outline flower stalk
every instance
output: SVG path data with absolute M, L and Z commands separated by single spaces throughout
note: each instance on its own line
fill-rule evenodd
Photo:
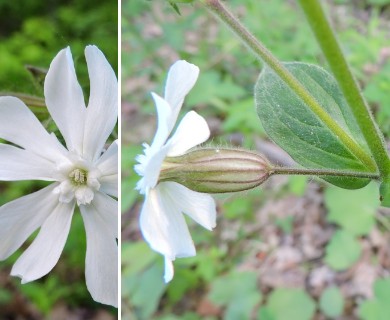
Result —
M 273 166 L 263 155 L 253 152 L 239 149 L 219 148 L 199 148 L 179 156 L 165 158 L 161 168 L 159 179 L 159 183 L 166 182 L 175 182 L 185 186 L 194 191 L 204 193 L 226 193 L 243 191 L 252 189 L 260 185 L 264 182 L 272 175 L 295 175 L 318 176 L 327 176 L 357 178 L 376 180 L 379 179 L 379 174 L 374 173 L 328 169 L 313 169 L 282 167 Z
M 371 171 L 376 171 L 377 167 L 371 156 L 356 143 L 343 129 L 322 107 L 300 82 L 294 77 L 274 55 L 243 26 L 240 22 L 228 9 L 220 0 L 200 0 L 208 10 L 224 22 L 230 29 L 254 54 L 271 68 L 295 93 L 328 127 L 359 160 Z
M 328 169 L 309 169 L 301 168 L 279 167 L 274 167 L 269 174 L 274 175 L 294 175 L 317 176 L 331 176 L 340 177 L 361 178 L 366 179 L 377 180 L 380 178 L 379 174 L 375 173 L 349 171 L 347 171 Z

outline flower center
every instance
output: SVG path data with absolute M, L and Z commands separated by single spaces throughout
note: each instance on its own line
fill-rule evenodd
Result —
M 75 169 L 69 173 L 69 176 L 71 184 L 77 187 L 78 186 L 86 185 L 87 183 L 88 177 L 88 173 L 86 170 L 77 168 Z
M 75 199 L 78 205 L 86 205 L 90 204 L 94 197 L 95 192 L 100 189 L 100 184 L 99 179 L 101 175 L 100 171 L 87 163 L 80 161 L 75 161 L 72 163 L 67 163 L 58 166 L 58 172 L 57 170 L 59 186 L 53 190 L 55 193 L 59 194 L 59 201 L 63 203 L 69 203 Z

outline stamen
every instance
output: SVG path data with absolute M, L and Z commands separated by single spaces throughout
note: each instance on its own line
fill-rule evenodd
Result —
M 76 186 L 79 186 L 87 184 L 87 181 L 88 175 L 87 171 L 82 169 L 77 168 L 73 170 L 69 175 L 71 183 Z

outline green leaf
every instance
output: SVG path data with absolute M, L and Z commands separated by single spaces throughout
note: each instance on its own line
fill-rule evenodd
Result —
M 257 286 L 257 276 L 255 272 L 234 272 L 216 279 L 211 286 L 211 290 L 209 294 L 209 299 L 218 306 L 227 306 L 224 319 L 228 320 L 243 319 L 249 319 L 253 309 L 261 300 L 261 293 Z
M 167 315 L 164 315 L 152 318 L 155 320 L 218 320 L 214 317 L 211 317 L 207 316 L 207 317 L 200 315 L 194 312 L 185 312 L 184 314 L 176 315 L 171 314 Z M 124 320 L 126 319 L 121 318 Z M 133 318 L 129 319 L 132 320 L 132 319 Z
M 206 248 L 201 248 L 197 251 L 197 255 L 191 259 L 194 260 L 196 268 L 194 270 L 199 277 L 201 279 L 205 282 L 208 283 L 212 281 L 224 266 L 221 262 L 221 258 L 223 255 L 223 251 L 215 247 L 210 244 L 210 248 L 204 249 Z M 184 261 L 187 259 L 182 259 L 178 261 Z
M 192 270 L 188 269 L 183 269 L 175 267 L 175 276 L 172 281 L 169 285 L 167 289 L 167 295 L 169 299 L 170 303 L 175 303 L 181 300 L 184 296 L 187 291 L 191 289 L 196 288 L 199 281 L 198 275 Z
M 122 285 L 128 291 L 131 304 L 134 308 L 135 312 L 138 316 L 138 319 L 143 320 L 150 319 L 152 314 L 157 310 L 159 302 L 166 288 L 162 277 L 163 273 L 162 267 L 158 264 L 155 263 L 140 273 L 136 275 L 122 279 Z
M 372 183 L 362 189 L 358 190 L 341 190 L 335 187 L 330 187 L 325 190 L 325 204 L 329 212 L 327 218 L 329 221 L 337 224 L 354 235 L 365 235 L 370 232 L 375 223 L 375 217 L 376 209 L 380 206 L 379 199 L 378 188 L 376 183 Z
M 342 294 L 338 288 L 336 287 L 328 287 L 323 291 L 319 302 L 320 308 L 325 315 L 329 317 L 334 318 L 341 316 L 343 311 L 344 305 L 344 299 Z
M 337 271 L 341 271 L 346 269 L 353 265 L 359 258 L 361 253 L 361 248 L 359 243 L 354 236 L 347 232 L 342 230 L 338 230 L 340 231 L 335 232 L 333 236 L 328 244 L 326 248 L 326 252 L 325 261 L 330 267 Z
M 258 114 L 265 130 L 272 140 L 285 150 L 297 162 L 306 168 L 326 168 L 365 172 L 369 171 L 363 163 L 352 154 L 348 149 L 328 127 L 311 110 L 270 68 L 265 67 L 261 73 L 255 87 L 255 101 Z M 322 68 L 314 65 L 292 62 L 294 63 L 285 63 L 285 67 L 297 78 L 324 108 L 327 112 L 349 136 L 353 138 L 356 142 L 365 152 L 370 153 L 368 148 L 356 122 L 334 78 Z M 366 179 L 330 177 L 323 177 L 329 182 L 343 188 L 352 189 L 361 188 L 370 181 Z
M 385 279 L 378 279 L 374 284 L 374 292 L 375 296 L 373 299 L 364 301 L 361 305 L 359 309 L 359 313 L 360 317 L 364 320 L 388 320 L 390 312 L 390 303 L 389 305 L 390 297 L 390 277 Z
M 377 280 L 374 284 L 374 292 L 375 296 L 381 303 L 386 304 L 390 301 L 390 278 L 385 278 L 387 279 L 381 279 Z
M 236 297 L 236 299 L 228 304 L 225 314 L 224 320 L 248 319 L 250 319 L 250 316 L 254 307 L 261 301 L 261 297 L 260 293 L 255 291 L 251 291 L 245 295 Z
M 259 319 L 264 320 L 311 320 L 315 311 L 315 304 L 309 295 L 301 289 L 291 288 L 277 288 L 269 296 L 268 301 L 266 306 L 260 309 L 259 315 Z
M 181 13 L 176 3 L 170 1 L 169 3 L 174 10 L 178 15 L 181 15 Z
M 154 252 L 150 248 L 144 241 L 139 241 L 137 242 L 123 242 L 121 251 L 122 263 L 122 275 L 135 275 L 141 272 L 148 267 L 160 257 Z M 135 260 L 134 257 L 138 257 Z

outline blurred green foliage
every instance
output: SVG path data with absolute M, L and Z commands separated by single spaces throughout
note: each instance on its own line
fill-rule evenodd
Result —
M 118 10 L 116 1 L 110 0 L 82 1 L 69 0 L 49 1 L 29 1 L 28 4 L 20 1 L 0 2 L 0 13 L 2 17 L 9 17 L 9 19 L 0 19 L 0 67 L 2 71 L 0 75 L 0 91 L 13 91 L 38 94 L 42 93 L 42 89 L 32 81 L 31 76 L 26 70 L 25 66 L 30 65 L 46 69 L 53 58 L 61 49 L 70 46 L 75 60 L 75 65 L 79 76 L 79 80 L 84 89 L 88 89 L 89 85 L 88 76 L 83 53 L 85 46 L 89 44 L 95 44 L 101 49 L 110 62 L 114 70 L 118 70 L 117 53 L 118 30 L 117 21 Z
M 324 314 L 329 317 L 333 319 L 341 316 L 343 312 L 344 304 L 344 299 L 342 294 L 338 288 L 333 286 L 325 289 L 322 293 L 319 301 L 320 307 Z
M 349 231 L 352 235 L 367 235 L 371 230 L 375 223 L 375 214 L 380 205 L 378 189 L 376 183 L 371 183 L 364 188 L 355 191 L 329 187 L 325 192 L 325 201 L 328 211 L 327 219 L 331 222 L 335 223 L 345 230 Z
M 341 271 L 347 269 L 357 262 L 360 256 L 361 252 L 361 247 L 357 239 L 351 234 L 347 231 L 343 230 L 339 230 L 333 234 L 333 235 L 326 247 L 326 251 L 325 262 L 333 269 L 337 271 Z
M 86 45 L 95 44 L 101 49 L 116 72 L 118 68 L 118 5 L 116 0 L 96 0 L 92 2 L 87 0 L 58 0 L 54 1 L 0 1 L 0 8 L 0 76 L 0 92 L 6 93 L 14 92 L 43 97 L 43 79 L 51 61 L 61 49 L 70 46 L 72 52 L 79 81 L 87 101 L 89 94 L 89 79 L 83 51 Z M 1 264 L 2 289 L 0 291 L 0 319 L 15 319 L 23 317 L 30 319 L 52 318 L 50 313 L 57 307 L 63 305 L 72 310 L 84 309 L 85 319 L 92 319 L 94 314 L 100 310 L 116 316 L 117 310 L 94 302 L 86 287 L 84 273 L 86 243 L 84 226 L 80 214 L 76 211 L 73 219 L 70 233 L 60 259 L 55 268 L 44 278 L 21 286 L 20 279 L 9 277 L 10 269 L 17 258 L 33 239 L 35 234 L 13 255 Z M 48 183 L 33 181 L 24 181 L 20 182 L 0 182 L 0 205 L 44 187 Z M 49 131 L 54 131 L 58 136 L 58 131 L 44 106 L 32 109 Z M 16 309 L 13 305 L 12 301 L 20 301 Z
M 315 308 L 315 304 L 309 295 L 304 291 L 300 289 L 278 288 L 271 293 L 267 302 L 266 306 L 261 308 L 259 312 L 259 319 L 264 320 L 310 320 L 314 316 Z
M 263 233 L 249 228 L 263 219 L 261 210 L 265 204 L 294 195 L 303 196 L 313 180 L 303 177 L 289 177 L 282 187 L 278 184 L 231 196 L 216 196 L 220 212 L 216 229 L 210 233 L 189 220 L 191 234 L 197 249 L 197 257 L 175 260 L 175 278 L 166 286 L 163 282 L 163 259 L 144 243 L 138 230 L 124 237 L 122 255 L 123 270 L 122 279 L 122 318 L 127 320 L 140 319 L 176 320 L 255 319 L 311 319 L 315 312 L 323 317 L 336 318 L 343 314 L 344 294 L 336 287 L 324 287 L 320 295 L 313 298 L 307 288 L 270 288 L 262 284 L 261 276 L 254 277 L 259 270 L 249 269 L 270 257 L 259 249 L 255 258 L 250 248 L 264 248 Z M 154 91 L 161 94 L 168 67 L 178 59 L 185 59 L 200 66 L 199 80 L 186 99 L 181 115 L 189 109 L 197 109 L 214 128 L 212 144 L 235 144 L 254 149 L 259 138 L 265 138 L 265 133 L 255 113 L 253 99 L 253 87 L 262 66 L 223 25 L 217 23 L 199 5 L 178 5 L 181 15 L 177 14 L 167 1 L 128 1 L 122 1 L 122 100 L 131 105 L 129 121 L 123 116 L 122 183 L 123 229 L 134 228 L 143 200 L 134 189 L 138 177 L 134 172 L 134 156 L 142 151 L 140 143 L 153 139 L 154 129 L 150 128 L 156 121 L 155 110 L 149 92 Z M 383 49 L 390 46 L 387 24 L 390 10 L 387 2 L 338 0 L 328 2 L 340 41 L 355 74 L 362 86 L 367 99 L 375 109 L 375 115 L 387 138 L 390 133 L 389 92 L 388 64 Z M 362 248 L 360 241 L 370 233 L 377 224 L 375 215 L 378 205 L 376 188 L 370 185 L 356 193 L 320 184 L 320 189 L 326 193 L 318 206 L 324 205 L 328 213 L 324 222 L 317 222 L 321 227 L 330 227 L 332 231 L 324 244 L 323 254 L 317 259 L 333 272 L 352 268 L 361 256 Z M 316 43 L 295 1 L 277 1 L 229 0 L 229 4 L 245 25 L 281 60 L 312 63 L 327 67 Z M 297 226 L 292 215 L 277 216 L 278 211 L 288 210 L 275 204 L 275 214 L 268 218 L 275 227 L 277 235 L 284 241 L 291 241 Z M 138 125 L 130 121 L 134 114 L 153 120 Z M 301 268 L 311 269 L 316 262 L 307 260 Z M 357 18 L 363 11 L 365 20 Z M 304 216 L 307 207 L 300 207 Z M 145 281 L 142 287 L 140 277 Z M 145 291 L 153 292 L 148 296 Z
M 385 320 L 389 317 L 390 311 L 389 298 L 390 300 L 390 278 L 386 278 L 384 279 L 378 279 L 374 284 L 374 296 L 372 299 L 364 301 L 360 306 L 360 315 L 363 320 Z
M 122 175 L 123 177 L 121 185 L 122 193 L 123 195 L 121 203 L 121 209 L 123 213 L 130 208 L 134 204 L 137 199 L 137 193 L 133 192 L 138 178 L 134 173 L 132 169 L 135 164 L 135 157 L 142 152 L 141 146 L 123 146 L 121 154 L 122 158 L 121 157 L 121 162 L 123 170 Z
M 328 265 L 336 270 L 344 270 L 354 265 L 359 258 L 361 251 L 357 236 L 368 235 L 376 224 L 376 212 L 380 205 L 377 185 L 372 182 L 364 188 L 352 191 L 329 186 L 325 192 L 324 200 L 328 210 L 327 220 L 336 224 L 342 229 L 334 233 L 326 248 L 326 255 L 325 260 Z
M 228 320 L 241 319 L 247 319 L 251 317 L 254 307 L 260 303 L 262 297 L 257 285 L 257 276 L 255 272 L 237 272 L 233 271 L 233 272 L 216 279 L 211 283 L 211 287 L 209 295 L 209 299 L 218 306 L 226 306 L 226 309 L 224 318 Z

